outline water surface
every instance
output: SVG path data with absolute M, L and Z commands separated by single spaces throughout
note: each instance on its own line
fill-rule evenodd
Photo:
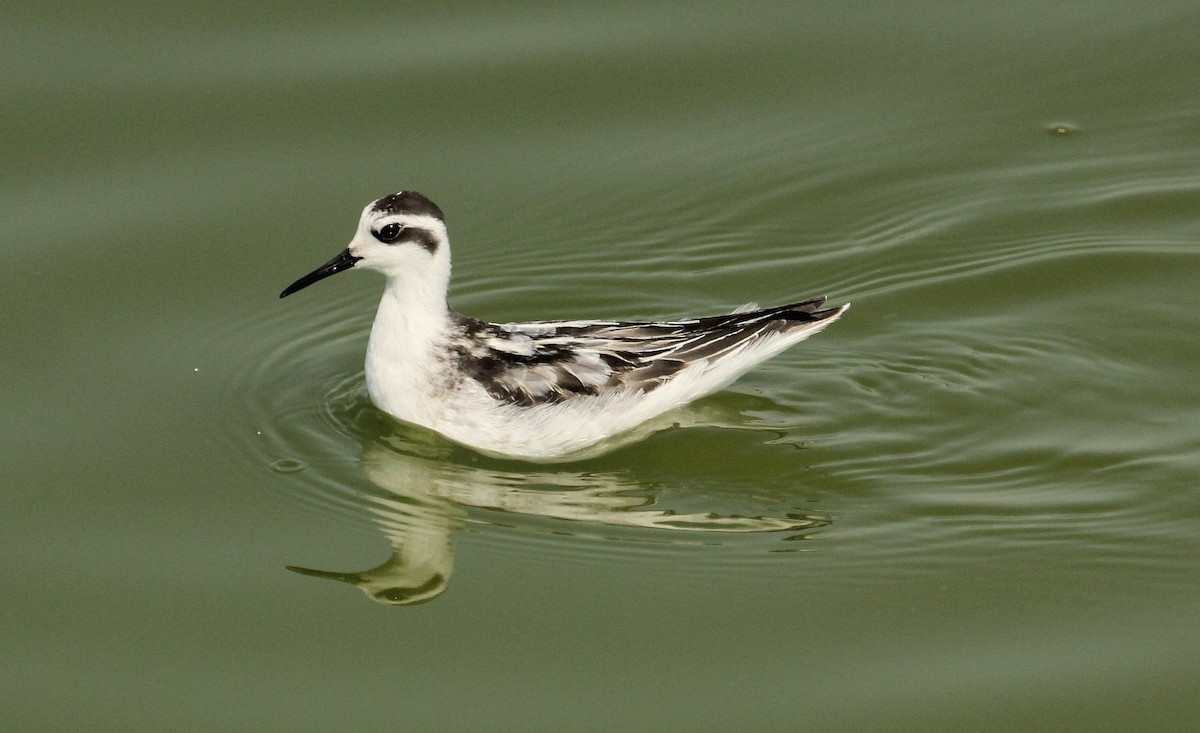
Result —
M 13 730 L 484 730 L 1188 730 L 1200 711 L 1193 688 L 1200 673 L 1200 388 L 1200 287 L 1200 22 L 1189 3 L 945 4 L 529 4 L 506 6 L 225 6 L 14 10 L 3 34 L 2 279 L 4 474 L 0 697 Z M 361 359 L 381 280 L 349 272 L 281 302 L 278 290 L 344 247 L 364 203 L 399 188 L 421 189 L 445 209 L 454 245 L 453 306 L 481 319 L 674 318 L 824 294 L 855 306 L 833 327 L 676 416 L 677 426 L 595 460 L 548 466 L 485 458 L 382 416 L 366 399 Z

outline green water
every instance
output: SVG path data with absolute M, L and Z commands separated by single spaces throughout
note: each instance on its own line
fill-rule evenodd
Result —
M 6 730 L 1025 731 L 1192 731 L 1200 711 L 1200 126 L 1200 13 L 1193 3 L 701 3 L 408 5 L 36 6 L 8 10 L 0 39 L 0 309 L 4 498 L 0 521 L 0 727 Z M 361 359 L 381 280 L 369 272 L 340 275 L 281 302 L 280 289 L 342 249 L 367 201 L 404 187 L 424 191 L 445 209 L 455 248 L 454 307 L 482 319 L 671 318 L 822 294 L 854 306 L 836 325 L 675 417 L 680 426 L 595 460 L 548 467 L 488 459 L 387 420 L 366 400 Z

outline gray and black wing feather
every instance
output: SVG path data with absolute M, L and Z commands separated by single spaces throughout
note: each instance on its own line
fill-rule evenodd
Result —
M 581 397 L 598 395 L 611 389 L 652 391 L 698 360 L 716 361 L 766 338 L 799 330 L 810 331 L 813 324 L 839 315 L 846 306 L 824 309 L 825 297 L 782 306 L 679 321 L 648 323 L 617 321 L 554 321 L 495 325 L 454 314 L 457 332 L 451 346 L 461 371 L 479 383 L 494 399 L 520 406 L 557 403 Z

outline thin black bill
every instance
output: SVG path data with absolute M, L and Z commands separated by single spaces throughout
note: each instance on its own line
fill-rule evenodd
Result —
M 361 258 L 353 256 L 347 248 L 332 259 L 312 272 L 302 277 L 283 290 L 279 297 L 283 298 L 329 276 L 353 267 Z
M 336 580 L 356 585 L 365 581 L 360 573 L 346 573 L 320 570 L 288 565 L 286 569 L 299 574 L 315 577 Z

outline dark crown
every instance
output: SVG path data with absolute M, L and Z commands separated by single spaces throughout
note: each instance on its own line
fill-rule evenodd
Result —
M 372 211 L 390 215 L 405 213 L 430 216 L 444 222 L 444 217 L 440 208 L 434 203 L 422 194 L 414 191 L 401 191 L 379 199 L 372 204 Z

